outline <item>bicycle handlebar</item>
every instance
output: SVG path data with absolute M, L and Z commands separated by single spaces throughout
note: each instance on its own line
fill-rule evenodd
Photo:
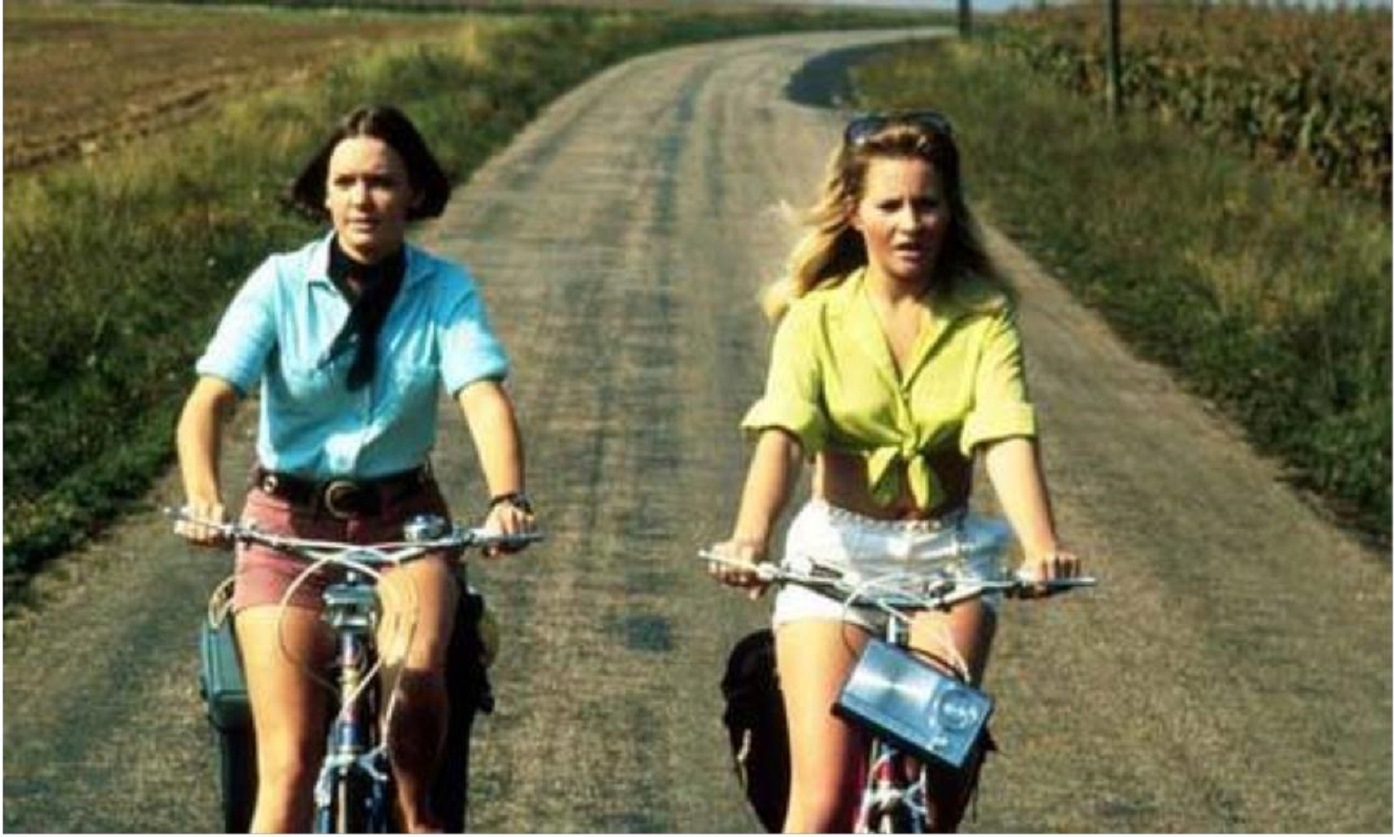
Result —
M 227 540 L 255 543 L 300 556 L 308 560 L 347 560 L 371 567 L 401 564 L 434 552 L 496 547 L 521 547 L 545 538 L 542 533 L 502 534 L 445 522 L 437 517 L 421 521 L 421 525 L 436 530 L 447 528 L 445 534 L 411 537 L 406 540 L 364 544 L 301 538 L 264 532 L 254 527 L 235 522 L 215 522 L 196 519 L 188 515 L 184 509 L 165 508 L 165 514 L 176 521 L 205 527 Z M 410 521 L 406 527 L 409 534 L 417 521 Z
M 1055 579 L 1043 581 L 1017 574 L 995 579 L 963 578 L 941 570 L 922 572 L 907 570 L 864 578 L 858 573 L 810 561 L 812 568 L 806 572 L 781 563 L 763 562 L 754 565 L 718 556 L 708 550 L 699 550 L 699 556 L 709 562 L 754 572 L 757 579 L 768 584 L 794 584 L 844 600 L 847 605 L 864 605 L 894 612 L 900 610 L 941 610 L 968 599 L 997 592 L 1010 596 L 1026 594 L 1044 587 L 1048 594 L 1097 585 L 1097 579 L 1089 576 Z

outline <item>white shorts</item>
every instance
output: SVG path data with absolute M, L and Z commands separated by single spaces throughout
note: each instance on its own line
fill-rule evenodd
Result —
M 816 498 L 809 501 L 794 518 L 786 535 L 784 561 L 793 566 L 807 566 L 810 558 L 834 567 L 855 570 L 864 577 L 899 571 L 912 564 L 918 569 L 945 568 L 961 578 L 997 578 L 1004 573 L 1005 555 L 980 555 L 968 560 L 941 557 L 959 525 L 968 517 L 964 513 L 928 521 L 884 521 L 851 512 Z M 888 615 L 871 607 L 845 607 L 843 602 L 795 585 L 786 585 L 775 596 L 772 624 L 776 628 L 793 621 L 806 620 L 844 621 L 878 634 L 884 631 Z M 982 596 L 982 601 L 995 613 L 1001 607 L 1001 593 Z

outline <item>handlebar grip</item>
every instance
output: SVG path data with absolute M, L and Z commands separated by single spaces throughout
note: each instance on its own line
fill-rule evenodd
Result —
M 1090 576 L 1069 577 L 1053 579 L 1043 582 L 1032 577 L 1019 575 L 1018 578 L 1023 584 L 1036 585 L 1044 583 L 1048 587 L 1054 589 L 1070 589 L 1080 587 L 1096 586 L 1097 578 Z
M 776 564 L 766 561 L 751 563 L 734 560 L 718 556 L 709 549 L 701 549 L 697 552 L 699 557 L 709 562 L 747 571 L 753 571 L 759 580 L 766 583 L 775 582 L 779 577 L 779 569 Z
M 492 534 L 481 534 L 480 539 L 486 543 L 507 546 L 522 546 L 544 540 L 545 536 L 540 532 L 528 532 L 508 535 Z
M 1044 581 L 1017 573 L 1016 578 L 1019 586 L 1007 592 L 1009 596 L 1031 597 L 1033 594 L 1038 597 L 1047 596 L 1079 588 L 1097 586 L 1097 578 L 1090 576 L 1071 577 L 1054 579 Z M 1045 589 L 1043 593 L 1037 591 L 1042 585 Z

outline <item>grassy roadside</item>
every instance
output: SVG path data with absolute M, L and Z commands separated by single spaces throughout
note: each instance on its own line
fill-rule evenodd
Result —
M 979 45 L 927 44 L 911 47 L 856 74 L 859 93 L 869 107 L 934 107 L 950 113 L 964 145 L 971 196 L 987 216 L 1022 241 L 1087 303 L 1099 309 L 1142 354 L 1174 369 L 1193 391 L 1218 403 L 1244 427 L 1254 445 L 1288 464 L 1293 481 L 1320 494 L 1339 517 L 1387 544 L 1390 530 L 1391 434 L 1390 361 L 1391 314 L 1389 225 L 1383 210 L 1357 198 L 1314 187 L 1298 175 L 1244 160 L 1178 128 L 1135 115 L 1112 127 L 1096 104 L 1065 93 L 1000 54 L 988 57 Z
M 4 478 L 5 585 L 7 597 L 41 561 L 82 541 L 136 499 L 171 458 L 172 423 L 191 379 L 191 365 L 231 293 L 265 252 L 295 244 L 313 231 L 311 225 L 277 208 L 277 197 L 332 119 L 362 101 L 393 101 L 407 108 L 430 139 L 457 183 L 461 182 L 549 101 L 610 63 L 663 46 L 742 34 L 894 24 L 886 15 L 811 14 L 781 10 L 737 15 L 728 13 L 580 12 L 553 9 L 544 14 L 460 16 L 455 36 L 428 44 L 396 43 L 337 66 L 318 77 L 237 101 L 198 123 L 80 163 L 54 168 L 8 182 L 5 195 Z

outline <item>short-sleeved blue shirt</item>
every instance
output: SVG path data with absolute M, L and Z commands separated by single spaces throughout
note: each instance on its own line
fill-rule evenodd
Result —
M 337 477 L 370 478 L 410 469 L 425 462 L 436 436 L 440 386 L 453 395 L 473 381 L 505 378 L 509 361 L 488 323 L 483 303 L 471 275 L 461 266 L 407 244 L 404 282 L 378 337 L 378 361 L 372 382 L 356 391 L 349 391 L 345 380 L 355 352 L 342 352 L 329 360 L 329 347 L 349 316 L 350 304 L 327 275 L 332 233 L 295 251 L 271 256 L 250 277 L 233 300 L 196 369 L 200 374 L 222 378 L 246 395 L 260 379 L 261 404 L 257 453 L 265 468 L 317 479 Z

